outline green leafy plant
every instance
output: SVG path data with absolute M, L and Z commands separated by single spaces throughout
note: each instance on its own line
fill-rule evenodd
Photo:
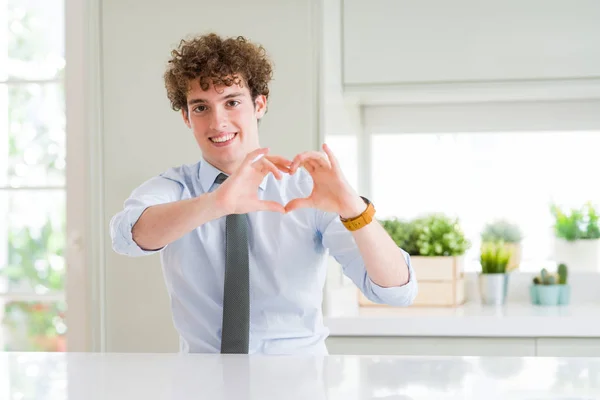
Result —
M 409 220 L 392 219 L 379 221 L 398 246 L 413 256 L 456 256 L 464 254 L 470 246 L 470 242 L 466 238 L 460 227 L 458 219 L 447 216 L 441 213 L 432 213 Z
M 384 228 L 398 246 L 411 255 L 415 255 L 418 254 L 417 242 L 418 234 L 415 224 L 410 221 L 395 218 L 393 219 L 379 221 Z
M 6 279 L 10 288 L 18 288 L 22 285 L 52 293 L 57 293 L 64 289 L 65 278 L 64 257 L 65 241 L 64 218 L 59 226 L 54 226 L 49 220 L 39 229 L 27 228 L 9 231 L 8 240 L 8 264 L 0 268 L 0 276 Z M 32 303 L 15 301 L 6 304 L 2 324 L 11 339 L 5 345 L 5 350 L 12 351 L 64 351 L 64 344 L 67 330 L 65 316 L 66 306 L 62 303 Z
M 579 209 L 564 210 L 555 204 L 551 204 L 551 212 L 555 221 L 554 226 L 554 230 L 556 237 L 571 241 L 590 239 L 600 239 L 600 229 L 599 216 L 597 211 L 590 202 L 589 202 Z
M 522 239 L 522 233 L 519 227 L 515 224 L 503 219 L 499 219 L 486 224 L 481 234 L 482 242 L 495 242 L 502 241 L 506 243 L 519 243 Z
M 505 246 L 503 242 L 499 241 L 500 242 L 486 242 L 482 244 L 480 259 L 481 266 L 483 274 L 499 274 L 506 273 L 507 266 L 509 262 L 512 252 Z
M 418 234 L 417 241 L 417 246 L 419 255 L 424 256 L 456 256 L 464 254 L 470 246 L 470 242 L 466 238 L 460 226 L 457 218 L 452 218 L 441 213 L 433 213 L 417 218 L 414 222 Z
M 55 227 L 48 220 L 39 231 L 28 227 L 15 231 L 9 231 L 8 244 L 9 264 L 0 269 L 0 276 L 6 277 L 10 286 L 17 286 L 24 284 L 33 288 L 42 288 L 46 291 L 56 292 L 64 290 L 65 278 L 64 258 L 65 236 L 64 226 Z

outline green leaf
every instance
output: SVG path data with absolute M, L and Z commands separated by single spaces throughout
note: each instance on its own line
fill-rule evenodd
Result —
M 553 203 L 549 208 L 555 220 L 554 227 L 555 236 L 570 241 L 586 239 L 596 239 L 600 238 L 600 227 L 598 214 L 591 202 L 587 202 L 585 205 L 578 209 L 571 209 L 569 213 Z

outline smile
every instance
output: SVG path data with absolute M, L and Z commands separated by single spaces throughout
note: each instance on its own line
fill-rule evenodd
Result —
M 214 137 L 209 138 L 210 141 L 216 144 L 222 145 L 230 142 L 237 136 L 237 132 L 235 133 L 231 133 Z

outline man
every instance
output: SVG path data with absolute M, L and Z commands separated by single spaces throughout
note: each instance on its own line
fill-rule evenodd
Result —
M 118 253 L 130 256 L 141 256 L 160 252 L 165 280 L 170 297 L 174 324 L 179 333 L 181 352 L 289 354 L 326 354 L 325 339 L 329 331 L 323 326 L 321 304 L 326 271 L 327 250 L 342 265 L 343 271 L 371 301 L 395 305 L 410 305 L 417 293 L 417 285 L 407 253 L 399 248 L 373 216 L 375 207 L 357 194 L 347 182 L 331 149 L 323 144 L 323 152 L 305 151 L 288 160 L 259 146 L 258 124 L 266 112 L 272 66 L 263 48 L 242 38 L 224 38 L 210 34 L 183 41 L 174 52 L 164 77 L 167 93 L 173 109 L 181 112 L 184 122 L 192 131 L 203 155 L 198 163 L 173 168 L 149 180 L 134 190 L 121 211 L 113 217 L 110 224 L 113 248 Z

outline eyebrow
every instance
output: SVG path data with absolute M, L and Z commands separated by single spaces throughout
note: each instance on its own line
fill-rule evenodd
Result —
M 208 101 L 204 99 L 200 98 L 196 98 L 198 99 L 191 99 L 188 101 L 188 105 L 203 104 L 208 103 Z M 219 100 L 225 100 L 237 97 L 243 96 L 243 92 L 235 92 L 224 96 Z

